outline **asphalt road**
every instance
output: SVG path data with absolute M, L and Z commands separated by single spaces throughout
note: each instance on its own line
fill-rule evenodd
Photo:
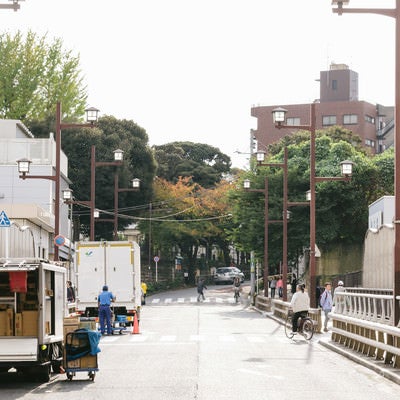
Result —
M 360 399 L 398 400 L 399 386 L 371 371 L 318 344 L 318 336 L 307 342 L 303 339 L 287 340 L 281 325 L 251 309 L 243 296 L 239 304 L 232 303 L 233 295 L 229 286 L 210 287 L 206 292 L 206 302 L 191 301 L 197 294 L 194 288 L 147 297 L 147 305 L 142 309 L 139 334 L 126 333 L 102 338 L 100 344 L 99 369 L 94 382 L 89 381 L 85 373 L 81 372 L 70 382 L 66 380 L 65 375 L 55 375 L 48 384 L 29 383 L 17 376 L 0 377 L 0 394 L 2 399 L 45 400 L 71 399 L 78 400 L 127 399 L 170 400 L 301 399 L 356 400 Z

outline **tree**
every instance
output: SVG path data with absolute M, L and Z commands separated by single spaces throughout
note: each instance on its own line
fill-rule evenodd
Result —
M 27 126 L 34 125 L 42 126 L 43 122 L 54 120 L 56 103 L 61 100 L 63 111 L 63 117 L 65 121 L 78 120 L 84 113 L 87 97 L 86 91 L 79 67 L 79 56 L 74 56 L 71 51 L 64 51 L 62 39 L 54 39 L 51 43 L 47 43 L 47 34 L 41 37 L 29 30 L 25 38 L 20 31 L 13 36 L 7 32 L 0 35 L 0 118 L 22 120 Z
M 220 150 L 206 144 L 187 142 L 174 142 L 154 147 L 155 157 L 158 165 L 157 176 L 165 179 L 171 182 L 176 183 L 180 177 L 191 177 L 193 181 L 206 188 L 213 186 L 222 179 L 223 175 L 229 172 L 231 164 L 230 158 L 226 155 L 220 152 Z
M 343 136 L 336 130 L 333 136 L 331 131 L 319 131 L 316 140 L 316 176 L 340 176 L 339 162 L 350 158 L 355 164 L 351 182 L 324 181 L 317 184 L 316 235 L 318 245 L 325 249 L 340 243 L 362 243 L 368 223 L 368 205 L 384 193 L 387 194 L 393 191 L 393 165 L 390 152 L 373 158 L 360 148 L 353 146 L 354 141 L 345 131 Z M 246 251 L 255 250 L 259 257 L 263 256 L 264 218 L 259 218 L 263 215 L 264 201 L 262 194 L 246 192 L 240 186 L 230 194 L 234 207 L 234 218 L 237 226 L 231 233 L 232 240 Z M 309 188 L 309 136 L 308 132 L 300 132 L 290 137 L 285 137 L 280 143 L 280 151 L 278 144 L 274 144 L 274 154 L 268 158 L 268 163 L 283 162 L 283 146 L 288 145 L 288 183 L 289 201 L 305 201 L 305 193 Z M 283 207 L 282 202 L 283 197 L 282 188 L 283 171 L 279 168 L 265 167 L 257 168 L 253 165 L 252 169 L 241 176 L 241 181 L 246 178 L 251 179 L 253 188 L 263 188 L 265 175 L 268 175 L 269 185 L 269 219 L 281 219 Z M 309 207 L 292 207 L 288 230 L 288 261 L 294 263 L 305 247 L 309 247 Z M 282 258 L 282 225 L 271 224 L 269 228 L 269 264 L 277 266 Z M 349 140 L 341 140 L 345 136 Z
M 176 183 L 172 183 L 164 179 L 159 178 L 154 181 L 154 197 L 151 221 L 150 216 L 144 221 L 140 223 L 140 229 L 149 237 L 150 228 L 152 241 L 150 254 L 162 254 L 162 259 L 172 262 L 179 249 L 183 258 L 184 265 L 189 271 L 189 276 L 193 280 L 196 267 L 203 268 L 198 262 L 198 251 L 200 246 L 209 247 L 218 243 L 225 254 L 229 244 L 225 232 L 226 227 L 229 223 L 230 218 L 229 211 L 230 207 L 226 194 L 230 186 L 228 182 L 223 181 L 214 188 L 210 189 L 204 188 L 192 181 L 189 177 L 178 179 Z M 224 261 L 229 262 L 229 259 Z
M 155 163 L 152 152 L 148 144 L 148 137 L 146 131 L 131 120 L 119 120 L 111 116 L 105 116 L 100 118 L 95 128 L 75 129 L 70 129 L 63 136 L 63 149 L 69 158 L 69 177 L 72 182 L 72 188 L 77 199 L 85 201 L 90 200 L 90 185 L 91 173 L 90 158 L 92 145 L 96 146 L 96 162 L 113 161 L 113 151 L 117 149 L 124 149 L 124 161 L 121 166 L 105 166 L 97 167 L 95 172 L 96 180 L 96 207 L 104 211 L 110 215 L 103 213 L 102 218 L 112 219 L 114 214 L 114 184 L 115 174 L 118 174 L 119 188 L 128 188 L 131 179 L 138 178 L 142 181 L 139 192 L 122 192 L 118 194 L 119 212 L 119 229 L 131 222 L 135 221 L 141 210 L 139 206 L 149 202 L 152 194 L 152 183 L 155 171 Z M 111 239 L 113 228 L 111 223 L 100 223 L 96 224 L 96 239 Z M 89 233 L 89 213 L 86 208 L 81 215 L 81 220 L 83 232 Z

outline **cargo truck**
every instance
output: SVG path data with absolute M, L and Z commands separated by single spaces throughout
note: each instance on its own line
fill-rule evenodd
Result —
M 75 250 L 76 288 L 77 311 L 82 315 L 89 317 L 94 317 L 98 316 L 98 296 L 102 289 L 103 285 L 107 285 L 110 291 L 115 295 L 116 299 L 112 304 L 112 308 L 114 315 L 126 316 L 127 325 L 132 325 L 134 318 L 134 312 L 140 311 L 141 301 L 141 279 L 140 256 L 140 246 L 134 241 L 91 241 L 87 242 L 77 242 Z
M 66 268 L 38 259 L 11 259 L 0 258 L 0 372 L 14 371 L 35 376 L 42 381 L 47 382 L 50 378 L 51 371 L 59 373 L 63 358 L 63 319 L 67 315 L 66 284 Z

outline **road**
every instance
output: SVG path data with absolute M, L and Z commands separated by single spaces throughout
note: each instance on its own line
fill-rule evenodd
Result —
M 8 400 L 57 399 L 92 400 L 112 399 L 121 400 L 139 398 L 143 400 L 170 400 L 301 399 L 327 398 L 331 400 L 379 399 L 398 400 L 399 386 L 371 371 L 333 352 L 318 344 L 318 334 L 310 343 L 302 339 L 290 340 L 286 338 L 282 326 L 250 308 L 246 299 L 242 298 L 239 304 L 233 304 L 231 288 L 226 286 L 212 287 L 206 291 L 207 302 L 193 302 L 191 297 L 196 297 L 195 289 L 166 293 L 148 298 L 141 315 L 140 333 L 134 335 L 130 333 L 103 337 L 100 344 L 99 370 L 93 383 L 87 380 L 86 374 L 81 372 L 70 382 L 65 379 L 65 375 L 55 375 L 48 384 L 28 383 L 18 376 L 0 377 L 0 397 Z

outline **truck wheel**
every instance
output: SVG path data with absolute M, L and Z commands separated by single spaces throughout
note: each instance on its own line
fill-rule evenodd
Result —
M 42 382 L 49 382 L 51 374 L 51 365 L 49 364 L 47 365 L 45 365 L 38 367 L 38 379 Z

